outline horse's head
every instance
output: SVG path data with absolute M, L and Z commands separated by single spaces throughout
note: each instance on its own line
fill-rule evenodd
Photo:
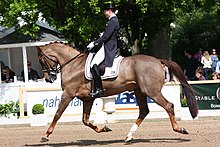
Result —
M 45 47 L 37 47 L 38 51 L 38 54 L 39 62 L 41 65 L 44 73 L 44 77 L 46 82 L 53 83 L 57 78 L 57 74 L 60 72 L 59 69 L 57 69 L 58 62 L 56 58 L 54 56 L 50 55 L 46 55 L 41 49 Z
M 37 47 L 38 51 L 38 55 L 39 61 L 42 67 L 44 73 L 44 77 L 47 83 L 48 82 L 53 83 L 57 78 L 57 74 L 61 72 L 61 68 L 62 69 L 67 65 L 74 60 L 75 60 L 80 57 L 81 57 L 82 53 L 75 49 L 63 43 L 53 42 L 55 43 L 51 43 L 42 47 Z M 59 63 L 60 67 L 57 68 L 57 67 Z

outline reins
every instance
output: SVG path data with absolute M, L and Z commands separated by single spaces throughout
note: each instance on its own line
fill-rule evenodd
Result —
M 63 67 L 64 67 L 72 61 L 78 57 L 80 57 L 78 56 L 82 54 L 80 51 L 80 53 L 76 55 L 76 56 L 72 58 L 68 61 L 62 65 L 58 68 L 57 68 L 56 72 L 59 73 L 60 73 Z
M 58 68 L 57 69 L 53 69 L 47 61 L 46 61 L 49 65 L 49 71 L 52 69 L 56 74 L 61 72 L 62 68 L 64 67 L 71 62 L 80 56 L 82 53 L 81 52 L 75 56 L 65 63 Z M 58 62 L 50 58 L 41 51 L 41 49 L 39 49 L 41 56 L 42 57 L 44 57 L 45 59 L 45 57 L 51 61 L 57 64 L 58 64 Z

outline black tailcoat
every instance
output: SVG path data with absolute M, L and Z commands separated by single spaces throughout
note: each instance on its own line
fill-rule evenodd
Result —
M 106 25 L 106 27 L 105 31 L 101 37 L 95 41 L 95 44 L 102 45 L 104 42 L 105 55 L 105 59 L 104 64 L 105 62 L 106 67 L 111 67 L 113 63 L 113 61 L 116 55 L 117 47 L 117 35 L 119 31 L 120 28 L 119 23 L 117 16 L 114 16 L 110 18 Z

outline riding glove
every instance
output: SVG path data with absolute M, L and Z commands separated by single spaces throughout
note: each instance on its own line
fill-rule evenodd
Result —
M 93 40 L 92 43 L 91 41 L 87 47 L 87 50 L 90 51 L 94 48 L 95 45 L 94 42 Z

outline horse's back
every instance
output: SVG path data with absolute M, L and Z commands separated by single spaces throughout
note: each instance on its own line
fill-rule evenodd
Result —
M 146 88 L 157 91 L 159 90 L 160 91 L 164 83 L 165 77 L 165 72 L 162 67 L 160 60 L 154 57 L 146 55 L 136 55 L 128 57 L 127 57 L 123 59 L 121 64 L 120 69 L 119 76 L 128 80 L 132 80 L 141 88 Z M 153 87 L 157 87 L 156 89 L 152 89 L 150 88 L 155 88 Z M 156 84 L 158 86 L 152 86 Z
M 155 72 L 156 75 L 157 72 L 161 73 L 163 71 L 160 60 L 152 56 L 144 55 L 132 55 L 134 56 L 125 57 L 122 62 L 122 67 L 120 68 L 132 68 L 130 69 L 135 70 L 136 73 L 140 73 L 138 72 L 143 71 L 145 73 L 146 71 L 150 71 Z

